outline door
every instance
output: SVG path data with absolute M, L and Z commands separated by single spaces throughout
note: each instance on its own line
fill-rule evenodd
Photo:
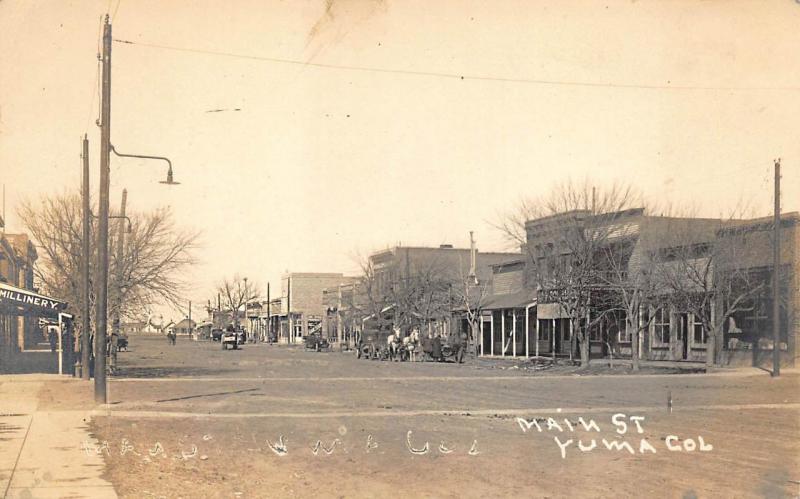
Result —
M 689 360 L 689 328 L 688 313 L 677 313 L 678 325 L 678 329 L 677 333 L 678 345 L 677 344 L 679 358 L 683 360 Z

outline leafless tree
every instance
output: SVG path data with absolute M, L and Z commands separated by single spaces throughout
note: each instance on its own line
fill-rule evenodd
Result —
M 232 321 L 235 326 L 239 326 L 239 309 L 241 308 L 246 316 L 245 305 L 259 299 L 261 295 L 258 284 L 241 277 L 237 274 L 230 278 L 225 278 L 217 287 L 217 291 L 221 297 L 223 304 L 230 312 Z
M 539 201 L 527 201 L 493 225 L 511 242 L 519 243 L 527 256 L 529 269 L 527 274 L 539 289 L 539 303 L 546 301 L 558 304 L 570 320 L 572 329 L 571 342 L 578 341 L 582 366 L 589 366 L 589 332 L 603 320 L 605 312 L 611 309 L 605 301 L 613 296 L 604 291 L 603 281 L 608 271 L 604 249 L 622 219 L 630 215 L 628 211 L 641 202 L 639 196 L 628 186 L 619 183 L 607 188 L 595 188 L 589 181 L 579 182 L 567 181 L 551 191 L 550 195 Z M 547 244 L 533 244 L 528 238 L 526 222 L 544 216 L 560 216 L 556 226 L 547 237 Z
M 638 371 L 640 366 L 639 349 L 640 335 L 649 330 L 653 315 L 647 312 L 659 286 L 655 277 L 655 262 L 653 253 L 648 247 L 646 234 L 644 237 L 638 229 L 634 234 L 624 235 L 613 241 L 609 240 L 603 249 L 606 271 L 601 276 L 603 285 L 616 295 L 618 308 L 625 314 L 625 327 L 631 338 L 631 358 L 633 371 Z
M 469 336 L 467 340 L 468 346 L 474 353 L 477 357 L 479 350 L 479 344 L 478 344 L 480 321 L 481 315 L 490 291 L 490 281 L 486 280 L 482 282 L 475 276 L 467 275 L 463 270 L 463 265 L 459 264 L 459 280 L 453 288 L 454 292 L 454 309 L 462 311 L 467 320 L 469 327 Z
M 658 264 L 655 268 L 660 285 L 666 290 L 670 304 L 677 310 L 691 313 L 702 322 L 702 327 L 708 334 L 706 341 L 706 365 L 711 366 L 717 363 L 723 335 L 723 328 L 728 319 L 738 312 L 746 310 L 752 306 L 752 299 L 769 284 L 769 276 L 759 270 L 753 262 L 758 261 L 758 252 L 764 252 L 760 244 L 753 244 L 755 230 L 753 225 L 732 217 L 724 219 L 704 220 L 681 218 L 673 219 L 659 244 Z
M 195 262 L 193 251 L 197 248 L 198 233 L 178 230 L 168 209 L 157 209 L 150 213 L 130 213 L 130 232 L 126 236 L 122 261 L 116 259 L 118 239 L 117 231 L 111 231 L 110 247 L 109 292 L 110 315 L 120 303 L 122 317 L 131 317 L 157 303 L 167 303 L 177 306 L 185 290 L 182 274 Z M 80 323 L 81 279 L 81 256 L 85 246 L 89 246 L 91 252 L 96 251 L 91 241 L 82 241 L 82 208 L 80 194 L 65 193 L 60 195 L 46 196 L 34 201 L 29 200 L 22 203 L 18 211 L 19 216 L 28 232 L 37 243 L 40 257 L 35 266 L 35 276 L 43 291 L 75 305 L 74 310 L 78 315 L 76 323 Z M 93 282 L 96 269 L 90 264 L 90 278 Z M 90 293 L 90 305 L 93 305 L 94 295 Z M 121 264 L 122 273 L 116 272 Z M 96 219 L 92 218 L 91 223 L 96 225 Z M 123 219 L 118 223 L 129 223 Z
M 389 322 L 385 319 L 385 310 L 392 304 L 391 295 L 385 288 L 384 284 L 380 275 L 371 259 L 364 257 L 359 262 L 362 272 L 356 283 L 356 288 L 352 296 L 352 309 L 360 312 L 360 320 L 362 321 L 368 317 L 372 317 L 380 328 L 385 328 L 389 326 Z

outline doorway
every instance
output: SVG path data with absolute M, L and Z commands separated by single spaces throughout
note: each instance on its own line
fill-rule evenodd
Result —
M 678 313 L 676 316 L 678 324 L 677 338 L 678 340 L 677 351 L 678 355 L 681 360 L 689 360 L 689 340 L 688 336 L 689 330 L 689 323 L 688 318 L 689 314 L 685 313 Z

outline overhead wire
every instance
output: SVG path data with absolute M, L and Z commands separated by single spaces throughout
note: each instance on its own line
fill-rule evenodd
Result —
M 462 80 L 485 81 L 526 84 L 583 87 L 610 88 L 648 90 L 678 90 L 701 91 L 793 91 L 800 90 L 800 86 L 771 87 L 701 86 L 686 85 L 632 84 L 626 83 L 539 79 L 472 75 L 438 71 L 428 71 L 335 64 L 305 61 L 295 59 L 271 57 L 166 45 L 115 38 L 113 41 L 117 43 L 179 52 L 200 54 L 293 65 L 351 71 L 368 72 L 444 78 Z
M 113 13 L 111 16 L 111 19 L 112 23 L 113 23 L 115 19 L 121 3 L 121 0 L 117 0 L 117 3 Z

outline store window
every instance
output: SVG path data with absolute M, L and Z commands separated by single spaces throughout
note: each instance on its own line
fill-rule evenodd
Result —
M 654 311 L 653 322 L 653 344 L 656 346 L 665 346 L 670 344 L 670 315 L 669 310 L 665 307 L 660 307 Z
M 706 343 L 707 333 L 702 321 L 701 316 L 696 314 L 692 314 L 693 326 L 693 345 L 703 345 Z
M 618 343 L 630 343 L 632 340 L 632 332 L 627 328 L 626 317 L 625 312 L 620 312 L 617 317 L 616 321 L 618 329 Z
M 540 320 L 539 325 L 540 325 L 539 330 L 539 337 L 540 341 L 544 341 L 547 342 L 551 341 L 551 335 L 553 328 L 553 321 L 549 319 Z

